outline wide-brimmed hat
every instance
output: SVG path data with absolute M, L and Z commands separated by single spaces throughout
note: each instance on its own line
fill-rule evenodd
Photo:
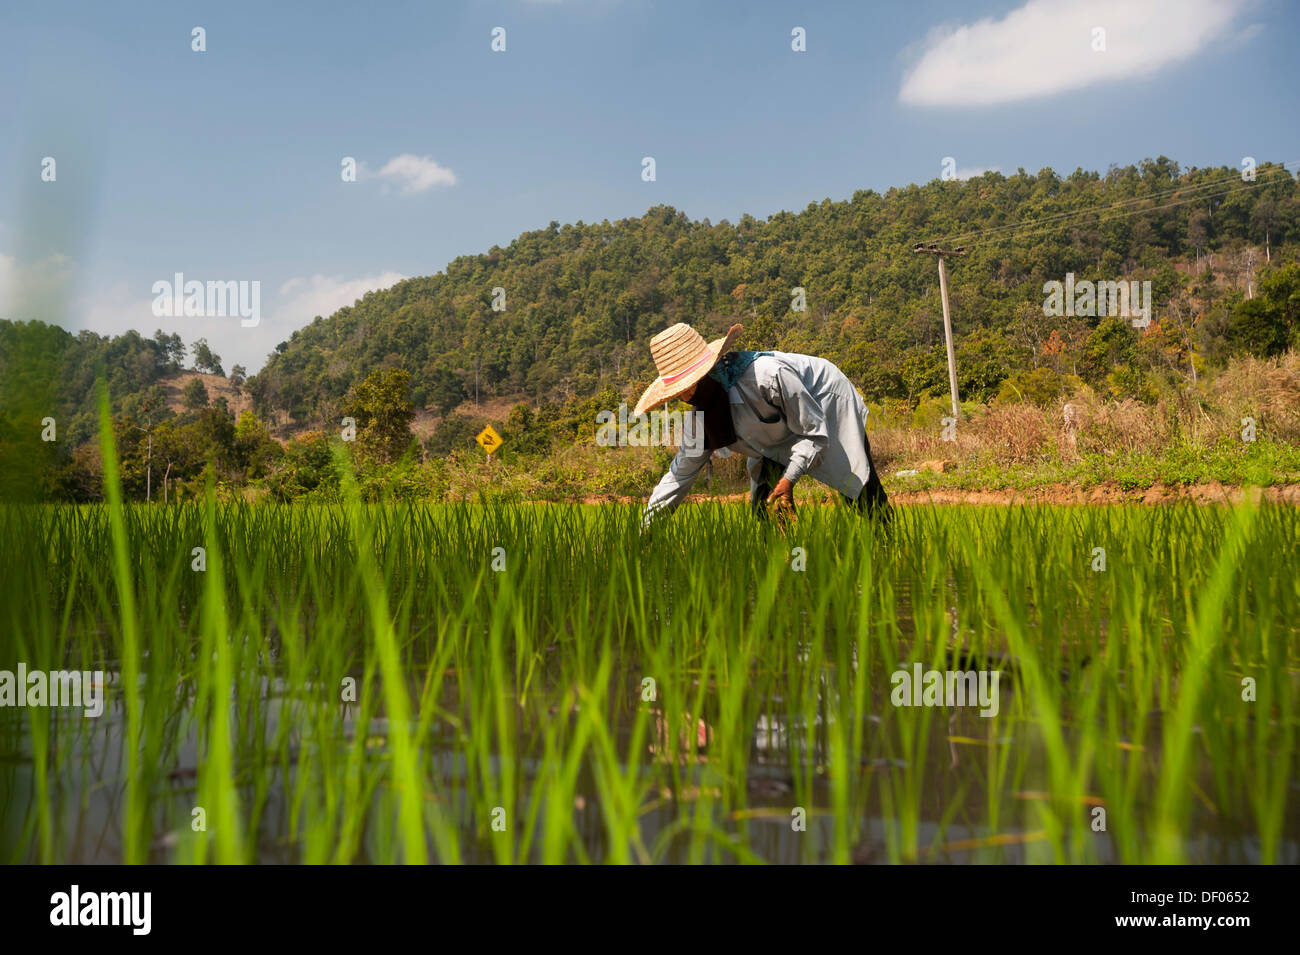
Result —
M 743 329 L 741 324 L 732 325 L 724 337 L 707 343 L 699 333 L 686 323 L 678 323 L 653 336 L 650 342 L 651 351 L 659 376 L 646 390 L 639 400 L 633 413 L 639 415 L 676 398 L 689 390 L 706 375 Z

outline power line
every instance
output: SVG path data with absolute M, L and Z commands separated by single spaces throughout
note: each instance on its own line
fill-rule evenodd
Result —
M 1146 196 L 1134 197 L 1097 208 L 1068 211 L 1037 219 L 945 236 L 936 242 L 951 243 L 959 240 L 967 242 L 977 239 L 1022 237 L 1026 235 L 1038 235 L 1069 225 L 1071 221 L 1091 217 L 1108 221 L 1132 215 L 1158 212 L 1191 202 L 1217 198 L 1239 191 L 1253 188 L 1267 177 L 1276 177 L 1294 166 L 1300 169 L 1300 160 L 1285 163 L 1266 171 L 1255 181 L 1239 182 L 1240 176 L 1236 175 L 1196 185 L 1183 185 Z M 1223 185 L 1229 182 L 1235 183 L 1235 187 L 1208 195 L 1197 195 L 1149 208 L 1126 208 L 1137 204 L 1152 202 L 1164 197 L 1195 192 Z M 1037 229 L 1031 233 L 1021 230 Z
M 1088 216 L 1113 219 L 1128 215 L 1156 212 L 1192 201 L 1215 198 L 1233 192 L 1253 188 L 1258 182 L 1244 182 L 1222 192 L 1208 195 L 1196 195 L 1174 202 L 1147 208 L 1125 208 L 1141 203 L 1152 202 L 1164 196 L 1193 192 L 1222 185 L 1237 178 L 1213 181 L 1195 186 L 1185 186 L 1148 196 L 1138 197 L 1104 206 L 1070 211 L 1032 220 L 947 236 L 944 241 L 965 240 L 974 237 L 984 238 L 995 237 L 1000 238 L 1018 234 L 1023 230 L 1055 223 L 1061 226 Z M 1275 176 L 1285 171 L 1286 165 L 1265 174 Z M 1040 234 L 1049 228 L 1032 234 Z
M 1180 185 L 1166 190 L 1115 202 L 1109 205 L 1093 209 L 1067 211 L 1027 222 L 1017 223 L 964 233 L 959 233 L 945 238 L 946 242 L 972 235 L 985 236 L 1002 232 L 1013 232 L 1018 229 L 1076 217 L 1092 212 L 1100 216 L 1108 212 L 1170 196 L 1209 189 L 1228 183 L 1251 189 L 1257 181 L 1239 182 L 1239 174 L 1195 185 Z M 1300 168 L 1300 161 L 1292 161 L 1266 171 L 1263 176 L 1276 176 L 1286 171 L 1291 165 Z M 1146 209 L 1137 209 L 1138 212 L 1157 211 Z M 1193 198 L 1214 198 L 1210 196 Z
M 1013 232 L 1019 228 L 1065 220 L 1091 212 L 1101 215 L 1109 211 L 1118 210 L 1141 203 L 1154 201 L 1167 196 L 1217 187 L 1227 182 L 1234 182 L 1240 177 L 1234 176 L 1226 179 L 1215 180 L 1195 186 L 1182 186 L 1145 196 L 1134 197 L 1105 206 L 1071 210 L 1027 222 L 1013 223 L 984 230 L 976 230 L 947 237 L 948 241 L 974 235 L 986 236 L 1003 232 Z M 1254 183 L 1244 183 L 1248 186 Z M 1142 209 L 1138 211 L 1149 211 Z
M 1151 209 L 1135 209 L 1107 216 L 1104 209 L 1098 215 L 1098 225 L 1108 224 L 1130 216 L 1161 212 L 1184 204 L 1222 197 L 1251 188 L 1253 184 L 1248 184 L 1206 196 L 1196 196 L 1174 202 L 1167 203 Z M 1068 226 L 1072 223 L 1067 222 L 1056 224 L 1043 228 L 1020 231 L 994 237 L 994 241 L 1013 238 L 1023 238 L 1047 234 Z M 1024 224 L 1027 227 L 1040 225 L 1037 221 Z

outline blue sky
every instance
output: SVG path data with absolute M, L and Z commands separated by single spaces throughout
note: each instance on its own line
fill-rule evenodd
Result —
M 960 170 L 1104 169 L 1163 154 L 1195 166 L 1300 160 L 1296 96 L 1300 5 L 1284 0 L 1037 0 L 890 3 L 660 2 L 625 0 L 381 3 L 67 3 L 45 0 L 0 8 L 0 318 L 36 318 L 107 334 L 164 327 L 190 341 L 204 335 L 226 362 L 256 370 L 291 330 L 402 277 L 433 274 L 458 255 L 481 252 L 549 222 L 616 220 L 665 202 L 696 218 L 735 220 L 938 177 L 945 156 Z M 262 322 L 248 329 L 235 318 L 155 318 L 152 285 L 178 272 L 188 279 L 261 282 Z M 358 182 L 341 181 L 343 156 L 362 164 Z M 56 159 L 56 181 L 41 181 L 43 158 Z M 205 29 L 206 52 L 192 51 L 192 28 Z M 493 27 L 505 28 L 505 52 L 491 50 Z M 641 179 L 644 156 L 655 157 L 655 182 Z M 796 26 L 806 31 L 806 51 L 791 49 Z

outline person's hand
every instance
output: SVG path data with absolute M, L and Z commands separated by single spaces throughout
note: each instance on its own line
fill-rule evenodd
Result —
M 766 500 L 778 517 L 783 518 L 788 515 L 793 516 L 795 512 L 793 492 L 793 483 L 786 478 L 782 477 Z

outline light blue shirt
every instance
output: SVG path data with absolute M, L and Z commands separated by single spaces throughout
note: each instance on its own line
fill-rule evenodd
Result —
M 847 377 L 829 360 L 807 355 L 778 352 L 756 358 L 727 392 L 737 439 L 726 451 L 746 455 L 752 495 L 757 486 L 764 456 L 785 466 L 784 477 L 793 482 L 807 474 L 849 498 L 856 500 L 871 473 L 864 440 L 867 410 L 863 400 Z M 648 500 L 643 520 L 647 526 L 654 512 L 674 510 L 684 499 L 713 452 L 703 449 L 703 441 L 686 441 Z

